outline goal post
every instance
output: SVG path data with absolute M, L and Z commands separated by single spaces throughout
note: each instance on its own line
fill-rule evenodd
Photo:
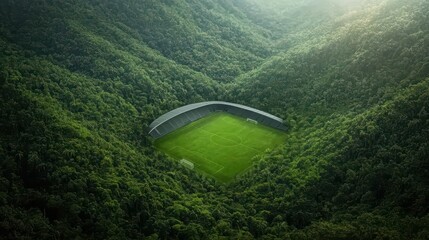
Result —
M 250 118 L 248 118 L 245 120 L 254 124 L 258 124 L 258 121 L 255 120 Z
M 185 159 L 181 159 L 180 162 L 180 164 L 190 169 L 194 169 L 194 164 L 191 162 Z

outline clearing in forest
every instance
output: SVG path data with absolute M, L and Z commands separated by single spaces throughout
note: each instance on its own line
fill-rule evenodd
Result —
M 185 159 L 194 164 L 196 170 L 206 175 L 213 177 L 221 182 L 227 183 L 232 181 L 237 174 L 241 173 L 251 166 L 255 156 L 262 153 L 268 148 L 272 149 L 282 143 L 287 135 L 283 132 L 260 124 L 256 124 L 239 117 L 225 113 L 217 112 L 194 122 L 171 133 L 161 138 L 156 140 L 155 144 L 157 148 L 178 160 Z

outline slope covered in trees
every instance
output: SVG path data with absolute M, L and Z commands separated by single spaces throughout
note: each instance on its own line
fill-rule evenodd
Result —
M 253 105 L 268 106 L 274 108 L 287 109 L 295 113 L 307 114 L 313 111 L 318 114 L 329 114 L 341 110 L 347 111 L 352 110 L 360 111 L 381 102 L 395 94 L 397 90 L 418 82 L 427 77 L 428 47 L 428 36 L 427 15 L 428 7 L 425 2 L 417 1 L 404 3 L 400 1 L 390 1 L 384 4 L 366 8 L 362 11 L 354 12 L 339 18 L 326 28 L 332 30 L 313 38 L 305 37 L 306 41 L 296 45 L 284 53 L 274 57 L 259 68 L 245 75 L 233 89 L 232 95 L 239 95 L 238 99 L 248 99 L 256 95 Z
M 216 239 L 423 239 L 429 235 L 429 162 L 429 53 L 428 4 L 426 0 L 349 1 L 329 0 L 273 1 L 246 0 L 126 1 L 18 1 L 0 1 L 0 231 L 4 239 L 30 238 L 43 239 L 83 238 Z M 187 169 L 155 150 L 146 132 L 147 125 L 159 115 L 178 106 L 203 100 L 227 100 L 246 104 L 284 117 L 291 128 L 283 147 L 267 151 L 248 172 L 231 185 L 223 185 Z

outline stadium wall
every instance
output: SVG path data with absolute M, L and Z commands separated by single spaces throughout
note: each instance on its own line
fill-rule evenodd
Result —
M 217 111 L 221 111 L 245 118 L 249 118 L 255 120 L 259 123 L 277 129 L 285 131 L 287 129 L 282 119 L 270 114 L 257 109 L 238 104 L 218 101 L 211 101 L 207 102 L 204 102 L 187 105 L 173 110 L 164 114 L 152 122 L 149 127 L 149 134 L 156 139 L 161 137 L 173 131 L 210 114 Z

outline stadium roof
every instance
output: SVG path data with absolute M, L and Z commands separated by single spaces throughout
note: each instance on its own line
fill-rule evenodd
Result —
M 179 115 L 186 112 L 206 106 L 213 105 L 219 105 L 230 106 L 239 108 L 251 111 L 267 117 L 279 122 L 283 123 L 282 119 L 273 115 L 260 110 L 239 104 L 232 103 L 220 101 L 206 101 L 208 102 L 203 102 L 186 105 L 173 110 L 162 115 L 152 122 L 149 127 L 149 132 L 156 128 L 162 124 Z

